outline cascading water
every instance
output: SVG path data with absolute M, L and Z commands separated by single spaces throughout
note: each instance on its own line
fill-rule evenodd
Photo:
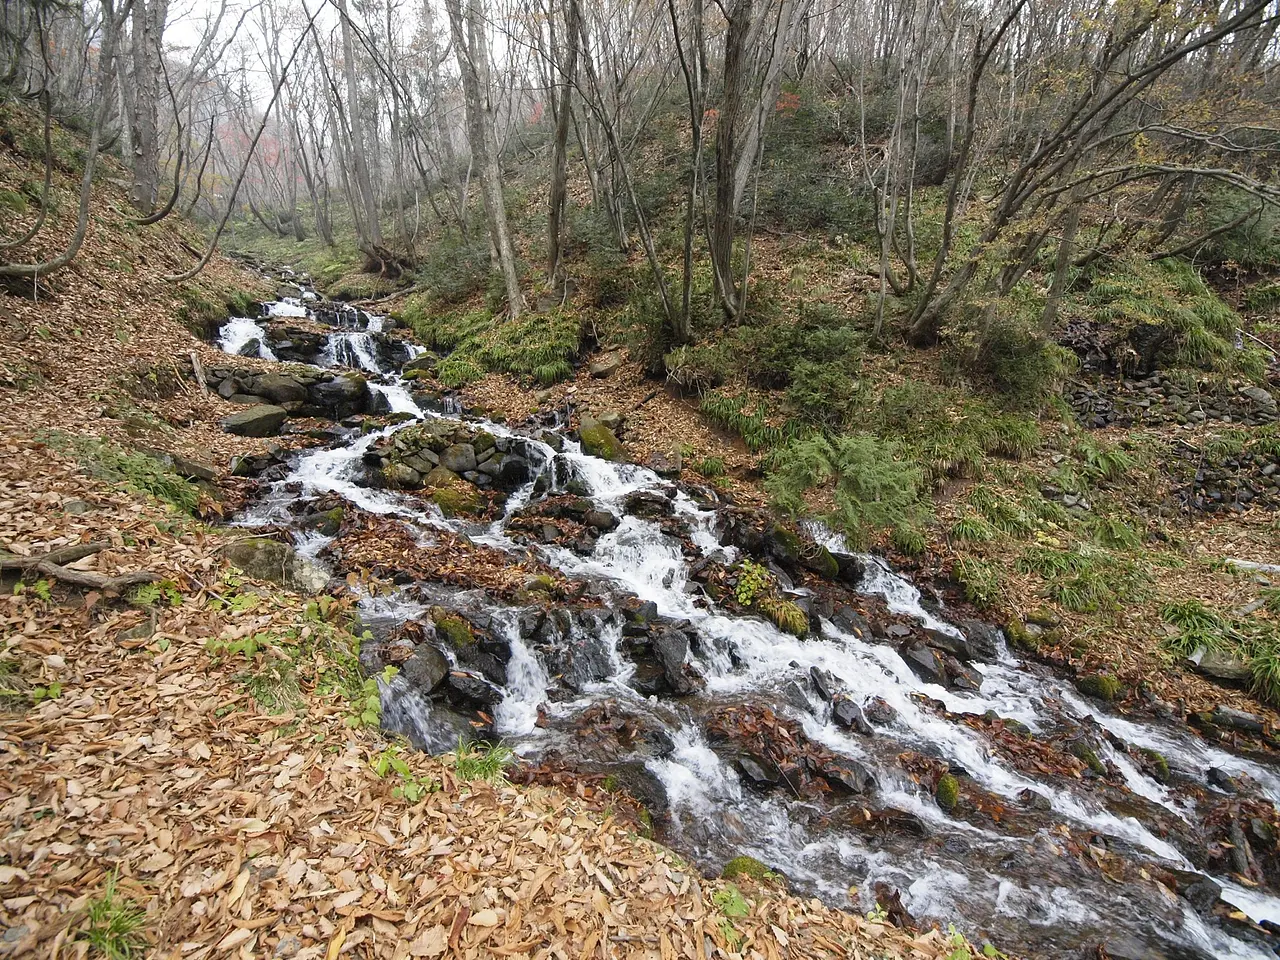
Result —
M 687 655 L 706 678 L 705 691 L 666 702 L 636 690 L 620 623 L 605 618 L 587 633 L 574 624 L 565 643 L 598 648 L 604 677 L 567 690 L 542 651 L 522 633 L 519 610 L 468 593 L 466 603 L 486 606 L 490 633 L 507 643 L 506 682 L 493 712 L 495 729 L 528 758 L 571 749 L 574 719 L 606 703 L 648 720 L 668 745 L 636 760 L 660 785 L 670 812 L 664 836 L 708 867 L 745 852 L 783 871 L 795 887 L 847 904 L 850 888 L 890 884 L 916 918 L 955 922 L 1028 955 L 1068 956 L 1105 941 L 1118 956 L 1268 957 L 1262 943 L 1205 921 L 1186 902 L 1137 885 L 1118 885 L 1064 853 L 1064 837 L 1161 869 L 1193 870 L 1176 837 L 1079 787 L 1018 771 L 966 718 L 995 714 L 1037 733 L 1068 724 L 1094 726 L 1120 741 L 1163 753 L 1172 769 L 1199 780 L 1210 766 L 1251 778 L 1272 798 L 1280 796 L 1280 769 L 1210 745 L 1179 727 L 1121 717 L 1089 703 L 1058 679 L 1019 665 L 1000 644 L 990 662 L 976 664 L 984 676 L 980 691 L 953 690 L 921 680 L 893 647 L 873 642 L 827 619 L 820 634 L 801 641 L 763 620 L 730 615 L 692 588 L 688 551 L 654 520 L 626 514 L 623 505 L 632 494 L 662 494 L 700 557 L 734 554 L 715 536 L 716 515 L 646 469 L 591 458 L 569 439 L 558 452 L 537 440 L 525 439 L 538 472 L 565 471 L 581 485 L 593 507 L 623 515 L 586 555 L 554 544 L 539 547 L 543 559 L 574 580 L 597 583 L 653 603 L 661 616 L 683 621 L 698 641 Z M 763 698 L 821 748 L 868 768 L 877 782 L 875 806 L 894 811 L 911 829 L 874 835 L 847 827 L 842 818 L 865 800 L 827 807 L 779 789 L 761 795 L 707 738 L 703 719 L 710 711 Z M 425 538 L 442 529 L 468 533 L 476 543 L 521 552 L 506 526 L 537 495 L 533 480 L 510 496 L 503 516 L 486 526 L 447 518 L 420 499 L 359 484 L 359 464 L 372 445 L 403 428 L 403 424 L 366 434 L 346 445 L 303 453 L 289 476 L 273 485 L 242 523 L 287 523 L 292 499 L 335 493 L 364 511 L 399 518 Z M 1004 818 L 963 820 L 947 815 L 898 762 L 905 750 L 944 761 L 1006 807 Z M 449 750 L 463 733 L 455 717 L 398 677 L 384 691 L 384 722 L 429 749 Z M 889 610 L 952 637 L 964 631 L 923 606 L 918 591 L 876 558 L 866 557 L 861 592 L 882 598 Z M 1198 816 L 1194 803 L 1142 772 L 1124 752 L 1103 741 L 1101 755 L 1119 770 L 1131 796 L 1176 823 L 1189 824 Z M 835 678 L 855 702 L 878 697 L 894 717 L 869 737 L 834 724 L 829 704 L 815 697 L 806 681 L 816 671 Z M 1280 918 L 1280 899 L 1222 880 L 1222 897 L 1256 920 Z M 408 593 L 367 601 L 366 619 L 394 623 L 422 618 L 425 607 Z M 375 386 L 395 413 L 458 420 L 460 413 L 426 413 L 397 376 Z M 229 353 L 253 339 L 242 321 L 231 321 L 219 342 Z M 513 436 L 506 426 L 472 418 L 469 423 L 499 437 Z M 380 373 L 377 354 L 357 355 L 360 368 Z M 367 332 L 333 334 L 352 345 Z
M 229 354 L 240 355 L 244 348 L 256 341 L 257 345 L 256 357 L 274 361 L 276 357 L 268 345 L 266 332 L 258 321 L 248 318 L 232 318 L 219 330 L 218 347 Z

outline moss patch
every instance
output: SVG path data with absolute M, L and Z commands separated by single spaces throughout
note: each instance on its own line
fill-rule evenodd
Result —
M 1123 692 L 1123 686 L 1118 679 L 1109 674 L 1099 673 L 1085 676 L 1078 679 L 1076 685 L 1080 692 L 1092 697 L 1109 702 L 1119 699 Z
M 741 876 L 745 876 L 757 881 L 764 881 L 772 878 L 772 872 L 764 863 L 750 856 L 740 855 L 730 860 L 724 867 L 721 874 L 722 878 L 731 880 Z
M 940 777 L 935 790 L 935 798 L 939 808 L 949 813 L 956 807 L 959 797 L 959 786 L 957 778 L 953 774 L 948 773 Z
M 625 462 L 626 458 L 624 448 L 616 436 L 599 422 L 591 418 L 584 417 L 580 423 L 579 436 L 583 451 L 589 455 L 616 462 Z
M 454 649 L 470 646 L 475 643 L 475 637 L 470 624 L 463 618 L 440 607 L 432 607 L 430 612 L 438 632 Z

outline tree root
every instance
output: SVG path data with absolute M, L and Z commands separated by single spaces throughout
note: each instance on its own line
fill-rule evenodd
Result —
M 108 577 L 95 572 L 70 569 L 64 565 L 95 554 L 107 548 L 107 543 L 89 543 L 65 546 L 36 557 L 22 557 L 6 553 L 0 553 L 0 570 L 15 570 L 38 573 L 70 585 L 100 591 L 106 594 L 118 594 L 129 587 L 161 580 L 161 575 L 151 571 L 137 571 L 113 577 Z

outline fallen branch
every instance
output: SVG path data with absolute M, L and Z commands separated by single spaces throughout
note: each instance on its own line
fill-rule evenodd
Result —
M 402 296 L 406 296 L 419 290 L 420 284 L 415 283 L 407 288 L 396 290 L 388 294 L 374 298 L 356 301 L 355 305 L 365 306 L 379 304 Z
M 196 350 L 190 350 L 190 357 L 193 367 L 193 372 L 202 392 L 206 395 L 210 395 L 210 390 L 206 380 L 203 365 Z
M 100 591 L 106 594 L 118 594 L 128 587 L 162 580 L 160 575 L 151 571 L 137 571 L 112 577 L 93 572 L 70 569 L 65 565 L 95 554 L 108 547 L 105 543 L 74 544 L 58 548 L 40 556 L 24 557 L 0 552 L 0 570 L 19 570 L 25 573 L 35 572 L 70 585 Z

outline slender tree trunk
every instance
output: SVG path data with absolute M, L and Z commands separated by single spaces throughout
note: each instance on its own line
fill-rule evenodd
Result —
M 576 78 L 579 34 L 578 21 L 580 15 L 578 0 L 566 0 L 564 5 L 565 27 L 565 61 L 560 75 L 552 165 L 552 174 L 548 210 L 548 281 L 553 291 L 559 289 L 564 284 L 563 251 L 563 222 L 566 204 L 567 184 L 567 151 L 569 130 L 572 119 L 572 92 Z
M 524 305 L 506 213 L 494 130 L 486 32 L 478 0 L 466 0 L 465 16 L 462 5 L 464 0 L 445 0 L 462 81 L 472 155 L 481 181 L 481 190 L 492 243 L 505 284 L 511 317 L 519 317 Z
M 133 182 L 131 197 L 134 207 L 148 214 L 154 209 L 159 189 L 160 167 L 160 141 L 159 118 L 160 84 L 162 73 L 162 37 L 167 16 L 168 0 L 132 0 L 132 56 L 134 97 L 131 136 L 133 156 Z

